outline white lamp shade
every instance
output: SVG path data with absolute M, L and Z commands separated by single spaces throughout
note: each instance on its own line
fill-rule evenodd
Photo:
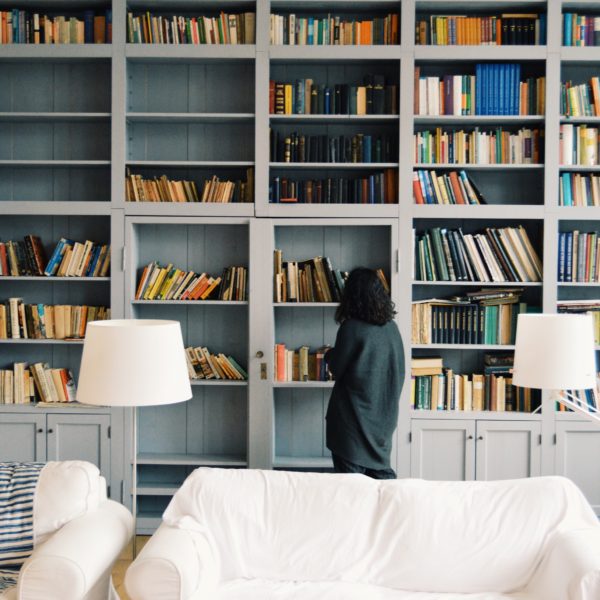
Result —
M 77 400 L 82 403 L 95 405 L 124 407 L 168 404 L 189 400 L 192 395 L 180 325 L 178 321 L 132 319 L 128 320 L 111 320 L 92 322 L 87 325 L 77 391 Z
M 596 387 L 595 364 L 595 352 L 592 317 L 588 315 L 556 314 L 519 314 L 517 323 L 516 342 L 512 384 L 522 387 L 557 390 L 574 389 L 587 389 Z

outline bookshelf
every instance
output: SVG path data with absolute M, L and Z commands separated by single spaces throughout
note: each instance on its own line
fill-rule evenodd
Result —
M 139 468 L 139 532 L 152 533 L 168 500 L 189 472 L 198 465 L 326 470 L 332 467 L 324 443 L 324 418 L 331 382 L 273 382 L 273 347 L 277 340 L 293 346 L 334 342 L 333 303 L 274 304 L 272 289 L 273 250 L 280 247 L 288 257 L 303 260 L 324 253 L 338 269 L 362 265 L 382 267 L 389 277 L 407 357 L 439 355 L 457 371 L 481 370 L 485 352 L 501 349 L 478 345 L 411 346 L 411 301 L 449 296 L 489 286 L 472 282 L 414 282 L 412 232 L 437 226 L 475 231 L 491 226 L 524 224 L 543 262 L 542 282 L 521 284 L 524 299 L 552 313 L 560 300 L 598 299 L 599 285 L 557 283 L 559 231 L 600 231 L 600 208 L 558 206 L 560 173 L 597 173 L 599 167 L 561 166 L 558 149 L 561 122 L 597 126 L 598 118 L 566 119 L 559 112 L 560 81 L 580 83 L 600 74 L 600 50 L 595 47 L 562 47 L 562 13 L 567 10 L 600 15 L 600 3 L 532 0 L 325 0 L 205 0 L 176 2 L 178 14 L 256 11 L 255 45 L 179 45 L 126 43 L 127 10 L 174 14 L 169 0 L 68 1 L 53 4 L 65 10 L 113 6 L 113 44 L 0 46 L 0 240 L 32 233 L 51 245 L 68 232 L 77 239 L 91 235 L 113 245 L 110 278 L 86 281 L 0 278 L 2 297 L 23 296 L 37 301 L 107 302 L 114 317 L 176 318 L 182 322 L 186 343 L 207 345 L 211 351 L 228 351 L 248 369 L 248 382 L 193 381 L 194 399 L 185 405 L 140 411 Z M 560 473 L 573 477 L 600 512 L 599 466 L 572 458 L 597 454 L 600 438 L 573 414 L 545 414 L 410 410 L 410 386 L 404 386 L 392 462 L 400 476 L 455 477 L 497 477 Z M 524 74 L 546 77 L 546 112 L 531 116 L 414 116 L 413 108 L 414 67 L 434 76 L 473 72 L 477 62 L 520 63 Z M 437 128 L 472 130 L 538 128 L 544 130 L 543 163 L 530 165 L 415 164 L 412 134 Z M 372 73 L 399 87 L 398 114 L 269 114 L 269 80 L 294 82 L 308 77 L 321 84 L 359 83 Z M 499 14 L 503 12 L 546 13 L 548 43 L 537 46 L 427 46 L 415 44 L 416 19 L 433 14 Z M 281 14 L 399 15 L 400 44 L 385 46 L 287 46 L 269 44 L 270 12 Z M 152 260 L 219 273 L 223 267 L 239 263 L 249 268 L 248 303 L 135 301 L 134 294 L 139 270 Z M 397 155 L 385 164 L 278 163 L 270 159 L 269 128 L 284 133 L 345 135 L 386 133 L 397 138 Z M 398 203 L 377 205 L 269 203 L 269 187 L 274 176 L 293 178 L 357 176 L 390 167 L 398 174 Z M 251 166 L 254 170 L 254 203 L 193 203 L 125 202 L 125 169 L 144 176 L 201 181 L 211 176 L 242 178 Z M 442 173 L 464 169 L 487 199 L 487 205 L 414 205 L 412 197 L 413 168 Z M 114 410 L 93 414 L 110 419 L 110 477 L 113 497 L 129 501 L 130 414 Z M 41 360 L 77 368 L 81 344 L 6 341 L 0 347 L 3 362 Z M 2 418 L 20 419 L 55 414 L 31 407 L 1 406 Z M 71 420 L 93 413 L 74 411 Z M 73 440 L 73 455 L 82 441 Z

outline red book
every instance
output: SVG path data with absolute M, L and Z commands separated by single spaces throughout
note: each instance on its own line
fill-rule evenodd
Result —
M 413 171 L 413 196 L 416 204 L 425 204 L 425 202 L 421 189 L 419 177 L 417 173 Z
M 271 80 L 270 82 L 269 80 L 269 114 L 274 114 L 275 112 L 275 81 Z

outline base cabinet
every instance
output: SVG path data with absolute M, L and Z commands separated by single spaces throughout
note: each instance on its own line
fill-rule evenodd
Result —
M 595 511 L 600 516 L 600 464 L 597 459 L 600 454 L 600 431 L 595 423 L 574 421 L 564 422 L 557 421 L 556 428 L 555 473 L 569 478 L 580 488 Z
M 459 481 L 464 480 L 493 480 L 537 476 L 541 475 L 541 423 L 536 421 L 457 420 L 413 419 L 411 425 L 411 477 L 435 480 Z
M 0 456 L 2 461 L 34 462 L 39 461 L 85 460 L 97 465 L 103 476 L 110 482 L 110 414 L 94 414 L 36 413 L 0 413 Z

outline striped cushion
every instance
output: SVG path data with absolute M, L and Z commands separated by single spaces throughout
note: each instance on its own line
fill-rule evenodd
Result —
M 33 506 L 35 493 L 43 463 L 0 463 L 0 590 L 5 589 L 15 583 L 20 568 L 33 551 Z

